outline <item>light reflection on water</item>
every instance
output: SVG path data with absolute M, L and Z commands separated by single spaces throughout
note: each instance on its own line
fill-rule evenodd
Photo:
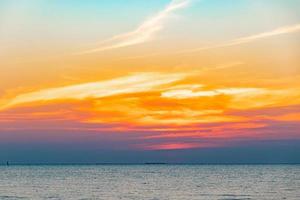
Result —
M 94 199 L 113 200 L 118 199 L 127 200 L 178 200 L 221 199 L 225 200 L 234 199 L 300 199 L 300 165 L 107 165 L 83 166 L 77 165 L 71 166 L 0 166 L 0 199 L 6 200 L 19 199 Z

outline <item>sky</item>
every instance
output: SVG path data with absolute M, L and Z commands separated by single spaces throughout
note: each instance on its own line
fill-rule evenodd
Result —
M 155 162 L 186 163 L 300 163 L 300 2 L 296 0 L 128 0 L 41 0 L 0 0 L 0 162 L 31 163 L 132 163 Z

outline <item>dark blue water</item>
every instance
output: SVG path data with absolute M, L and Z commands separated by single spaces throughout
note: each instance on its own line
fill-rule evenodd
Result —
M 289 199 L 300 200 L 300 165 L 119 165 L 71 166 L 60 166 L 0 166 L 0 199 L 6 200 L 19 199 L 80 199 L 127 200 L 198 200 L 203 199 L 208 200 L 221 199 L 225 200 L 234 199 Z

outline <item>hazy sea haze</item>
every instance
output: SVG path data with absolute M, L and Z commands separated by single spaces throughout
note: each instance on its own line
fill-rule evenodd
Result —
M 253 199 L 285 199 L 300 200 L 300 165 L 49 165 L 31 166 L 0 166 L 0 200 L 37 199 L 49 199 L 53 200 L 64 199 L 77 199 L 122 200 L 203 200 L 218 199 L 222 200 Z

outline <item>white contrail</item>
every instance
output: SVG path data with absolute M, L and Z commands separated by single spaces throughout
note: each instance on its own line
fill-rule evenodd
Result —
M 250 36 L 244 37 L 239 38 L 221 43 L 202 47 L 193 49 L 189 49 L 181 51 L 166 54 L 156 53 L 151 54 L 124 58 L 121 60 L 134 59 L 140 59 L 148 57 L 163 55 L 170 55 L 185 54 L 214 49 L 222 48 L 227 47 L 234 46 L 247 43 L 253 42 L 257 40 L 275 36 L 292 33 L 299 32 L 300 30 L 300 24 L 296 24 L 294 25 L 286 26 L 275 29 L 271 31 L 265 32 Z
M 278 28 L 268 32 L 265 32 L 250 36 L 246 37 L 238 38 L 233 40 L 218 44 L 200 48 L 193 49 L 177 52 L 176 54 L 197 52 L 199 51 L 213 49 L 226 47 L 238 45 L 252 42 L 257 40 L 266 38 L 274 36 L 286 34 L 290 33 L 299 32 L 300 30 L 300 24 L 294 24 L 296 25 L 287 26 Z
M 173 13 L 175 11 L 181 9 L 185 7 L 189 4 L 191 0 L 172 0 L 170 4 L 162 11 L 156 15 L 149 19 L 143 22 L 136 30 L 123 34 L 114 37 L 103 42 L 101 47 L 96 48 L 84 51 L 75 54 L 87 54 L 102 51 L 119 48 L 123 47 L 130 46 L 146 42 L 152 39 L 157 32 L 161 30 L 164 26 L 165 22 L 169 15 Z

